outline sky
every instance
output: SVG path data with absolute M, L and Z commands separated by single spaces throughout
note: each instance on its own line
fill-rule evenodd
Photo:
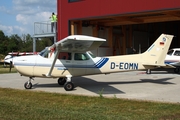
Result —
M 50 21 L 49 17 L 51 16 L 52 12 L 57 13 L 57 0 L 1 0 L 0 3 L 0 30 L 2 30 L 6 36 L 10 36 L 14 34 L 22 35 L 23 34 L 28 34 L 33 35 L 34 31 L 34 22 L 37 22 Z

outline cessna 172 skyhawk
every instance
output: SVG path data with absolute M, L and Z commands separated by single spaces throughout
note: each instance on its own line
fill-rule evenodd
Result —
M 67 91 L 73 90 L 75 85 L 71 82 L 71 78 L 75 76 L 91 75 L 96 74 L 103 74 L 119 72 L 130 71 L 152 69 L 159 67 L 163 67 L 168 66 L 163 63 L 170 45 L 173 38 L 173 35 L 162 34 L 145 52 L 141 54 L 125 55 L 120 56 L 100 57 L 96 57 L 89 51 L 97 48 L 106 40 L 104 39 L 94 37 L 79 35 L 75 35 L 69 36 L 65 38 L 51 46 L 46 48 L 41 52 L 37 55 L 25 56 L 16 57 L 13 61 L 14 66 L 21 75 L 29 77 L 29 81 L 24 84 L 25 89 L 31 89 L 32 85 L 31 81 L 32 81 L 34 77 L 55 78 L 59 78 L 57 82 L 61 85 L 64 85 L 64 89 Z

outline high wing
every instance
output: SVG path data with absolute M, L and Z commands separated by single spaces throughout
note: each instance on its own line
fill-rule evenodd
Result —
M 82 35 L 72 35 L 70 36 L 69 36 L 58 42 L 53 45 L 52 48 L 53 46 L 55 47 L 56 45 L 56 50 L 58 47 L 58 50 L 63 51 L 76 52 L 74 51 L 79 52 L 83 52 L 93 50 L 99 47 L 102 43 L 106 41 L 105 39 L 94 37 Z
M 102 43 L 106 41 L 105 39 L 94 37 L 82 35 L 72 35 L 70 36 L 69 36 L 58 42 L 51 46 L 50 49 L 51 49 L 55 50 L 55 54 L 54 59 L 52 63 L 51 67 L 48 73 L 46 74 L 42 74 L 45 76 L 50 77 L 55 64 L 57 59 L 57 57 L 60 51 L 77 52 L 83 52 L 95 49 L 99 47 Z

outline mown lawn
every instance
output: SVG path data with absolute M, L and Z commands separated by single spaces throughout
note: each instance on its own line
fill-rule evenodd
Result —
M 7 73 L 13 73 L 17 72 L 13 66 L 11 69 L 10 69 L 9 65 L 4 66 L 3 64 L 0 64 L 0 74 Z
M 159 120 L 170 119 L 168 120 L 180 119 L 180 104 L 153 102 L 144 101 L 130 100 L 113 98 L 95 97 L 79 96 L 53 93 L 37 92 L 25 90 L 17 90 L 5 88 L 0 88 L 0 120 L 58 120 L 143 120 Z

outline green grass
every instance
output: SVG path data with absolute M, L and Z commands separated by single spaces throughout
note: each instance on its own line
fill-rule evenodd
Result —
M 114 98 L 94 97 L 80 96 L 52 93 L 38 92 L 23 90 L 16 90 L 4 88 L 0 88 L 0 120 L 58 120 L 114 120 L 154 120 L 163 119 L 161 120 L 167 119 L 171 120 L 176 119 L 180 119 L 180 104 L 176 104 L 155 102 L 141 101 L 121 99 Z
M 15 68 L 13 67 L 12 66 L 11 70 L 10 72 L 10 68 L 8 64 L 5 68 L 3 65 L 0 65 L 0 74 L 7 73 L 13 73 L 17 72 Z

